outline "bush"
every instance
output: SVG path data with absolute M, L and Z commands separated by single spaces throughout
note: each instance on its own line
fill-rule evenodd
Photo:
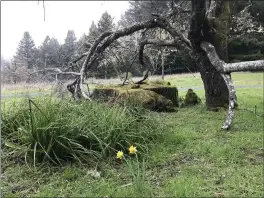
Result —
M 190 106 L 199 104 L 201 101 L 201 100 L 197 95 L 192 89 L 189 89 L 186 94 L 185 97 L 184 102 L 184 106 Z
M 146 111 L 136 111 L 141 112 L 140 116 L 129 108 L 123 108 L 116 106 L 110 107 L 105 104 L 84 101 L 80 103 L 62 101 L 51 98 L 42 98 L 30 102 L 25 100 L 7 110 L 9 111 L 4 110 L 2 114 L 3 118 L 2 128 L 2 132 L 6 147 L 14 153 L 20 152 L 20 154 L 27 155 L 35 162 L 50 161 L 56 164 L 69 160 L 77 160 L 81 162 L 92 160 L 101 160 L 109 156 L 113 155 L 116 151 L 121 149 L 125 150 L 130 144 L 137 145 L 146 153 L 149 143 L 156 141 L 161 138 L 163 129 L 153 117 L 150 117 Z

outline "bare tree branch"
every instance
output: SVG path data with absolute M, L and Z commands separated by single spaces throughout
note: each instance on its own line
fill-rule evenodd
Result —
M 80 76 L 81 74 L 77 72 L 66 72 L 62 71 L 58 68 L 45 68 L 47 69 L 39 70 L 35 72 L 30 73 L 29 75 L 32 75 L 37 73 L 50 71 L 51 72 L 55 72 L 57 76 L 57 74 L 59 74 L 72 75 L 76 76 Z
M 236 98 L 236 92 L 232 81 L 231 76 L 230 74 L 221 74 L 225 81 L 227 85 L 229 92 L 229 106 L 227 114 L 227 117 L 225 122 L 223 126 L 222 125 L 222 129 L 226 130 L 230 128 L 234 115 L 235 110 Z
M 174 28 L 173 28 L 169 22 L 166 18 L 167 17 L 163 17 L 159 16 L 155 19 L 154 20 L 160 25 L 158 26 L 164 29 L 169 32 L 172 37 L 175 38 L 179 37 L 190 49 L 191 47 L 191 43 L 189 39 L 188 39 L 181 33 Z
M 215 16 L 216 3 L 215 0 L 210 0 L 209 7 L 209 9 L 206 14 L 208 18 L 214 18 Z
M 209 59 L 214 66 L 219 72 L 223 73 L 227 73 L 243 71 L 264 71 L 264 60 L 249 61 L 234 63 L 226 63 L 218 57 L 218 56 L 213 45 L 207 42 L 202 42 L 201 44 L 201 48 L 205 51 Z
M 84 53 L 79 57 L 73 61 L 71 62 L 74 63 L 75 63 L 79 61 L 83 58 L 88 55 L 88 52 L 87 52 L 85 53 Z
M 55 72 L 57 76 L 58 74 L 71 75 L 79 76 L 82 74 L 75 72 L 67 72 L 63 71 L 58 68 L 45 68 L 47 69 L 39 70 L 38 71 L 28 74 L 31 75 L 35 74 L 37 73 L 51 71 L 51 72 Z

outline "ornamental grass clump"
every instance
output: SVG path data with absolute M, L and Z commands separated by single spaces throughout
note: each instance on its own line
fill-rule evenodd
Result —
M 140 146 L 142 153 L 147 153 L 148 148 L 152 143 L 157 141 L 162 138 L 164 129 L 148 111 L 137 111 L 137 113 L 128 107 L 112 106 L 95 102 L 84 101 L 79 103 L 72 101 L 60 100 L 49 97 L 42 97 L 34 100 L 26 99 L 12 105 L 2 111 L 2 131 L 4 142 L 4 149 L 12 155 L 16 154 L 33 163 L 48 161 L 58 164 L 72 160 L 82 162 L 94 160 L 96 161 L 106 159 L 118 150 L 122 150 L 129 147 L 129 142 L 133 142 Z

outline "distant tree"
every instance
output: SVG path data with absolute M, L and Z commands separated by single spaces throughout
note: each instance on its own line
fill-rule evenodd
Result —
M 108 13 L 107 11 L 103 13 L 99 21 L 98 22 L 97 26 L 99 34 L 103 33 L 104 32 L 113 30 L 115 26 L 114 21 L 113 22 L 114 18 L 109 14 Z
M 21 65 L 17 64 L 17 62 L 13 59 L 11 60 L 1 60 L 1 79 L 3 83 L 15 83 L 15 84 L 22 81 L 26 81 L 28 77 L 28 70 L 26 66 L 27 65 Z
M 89 29 L 89 32 L 87 36 L 87 44 L 88 45 L 82 46 L 86 48 L 86 52 L 89 48 L 89 46 L 93 44 L 96 38 L 97 38 L 103 33 L 106 31 L 113 31 L 115 27 L 115 25 L 113 19 L 114 19 L 111 15 L 106 12 L 104 12 L 96 25 L 94 21 L 93 20 Z M 116 76 L 116 73 L 113 67 L 114 65 L 113 60 L 114 50 L 112 47 L 108 49 L 112 52 L 110 53 L 112 54 L 106 53 L 101 54 L 106 58 L 100 58 L 94 63 L 94 67 L 97 69 L 92 69 L 92 75 L 96 73 L 98 78 L 99 77 L 111 77 Z M 117 42 L 115 42 L 115 45 L 117 45 Z
M 129 8 L 125 13 L 122 21 L 122 17 L 121 20 L 123 23 L 127 25 L 132 23 L 136 23 L 141 21 L 150 19 L 151 18 L 153 13 L 156 14 L 161 14 L 169 10 L 169 6 L 168 4 L 172 1 L 170 0 L 163 0 L 161 1 L 129 1 Z
M 64 65 L 68 65 L 68 63 L 72 61 L 74 58 L 75 52 L 76 54 L 77 45 L 76 38 L 74 30 L 68 30 L 67 35 L 65 39 L 65 42 L 62 47 L 63 53 L 63 59 Z
M 14 60 L 16 63 L 17 64 L 22 66 L 26 66 L 27 69 L 31 69 L 36 66 L 35 57 L 36 59 L 36 49 L 35 44 L 32 38 L 29 33 L 30 32 L 24 32 L 22 40 L 21 40 L 17 49 L 16 55 L 14 56 Z
M 86 44 L 88 38 L 86 34 L 84 32 L 77 42 L 77 53 L 80 54 L 84 53 L 89 47 L 90 46 Z
M 93 20 L 89 29 L 88 38 L 92 40 L 93 40 L 99 36 L 100 34 L 98 28 L 94 22 Z
M 61 57 L 61 47 L 57 39 L 53 38 L 51 38 L 48 36 L 47 35 L 45 39 L 39 48 L 40 58 L 40 64 L 42 64 L 38 67 L 58 67 L 62 66 L 61 63 L 60 59 Z

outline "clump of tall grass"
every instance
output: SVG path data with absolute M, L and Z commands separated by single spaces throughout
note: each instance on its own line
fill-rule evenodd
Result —
M 34 100 L 24 100 L 19 102 L 15 102 L 7 108 L 3 109 L 2 114 L 2 135 L 4 139 L 6 147 L 14 153 L 18 152 L 34 162 L 50 161 L 56 164 L 73 159 L 81 162 L 92 160 L 101 160 L 110 156 L 114 155 L 117 150 L 123 149 L 132 144 L 137 145 L 146 153 L 149 144 L 156 141 L 162 137 L 163 126 L 158 123 L 153 116 L 144 111 L 135 111 L 128 107 L 112 106 L 95 102 L 89 102 L 85 101 L 80 103 L 58 100 L 51 97 L 44 97 Z

